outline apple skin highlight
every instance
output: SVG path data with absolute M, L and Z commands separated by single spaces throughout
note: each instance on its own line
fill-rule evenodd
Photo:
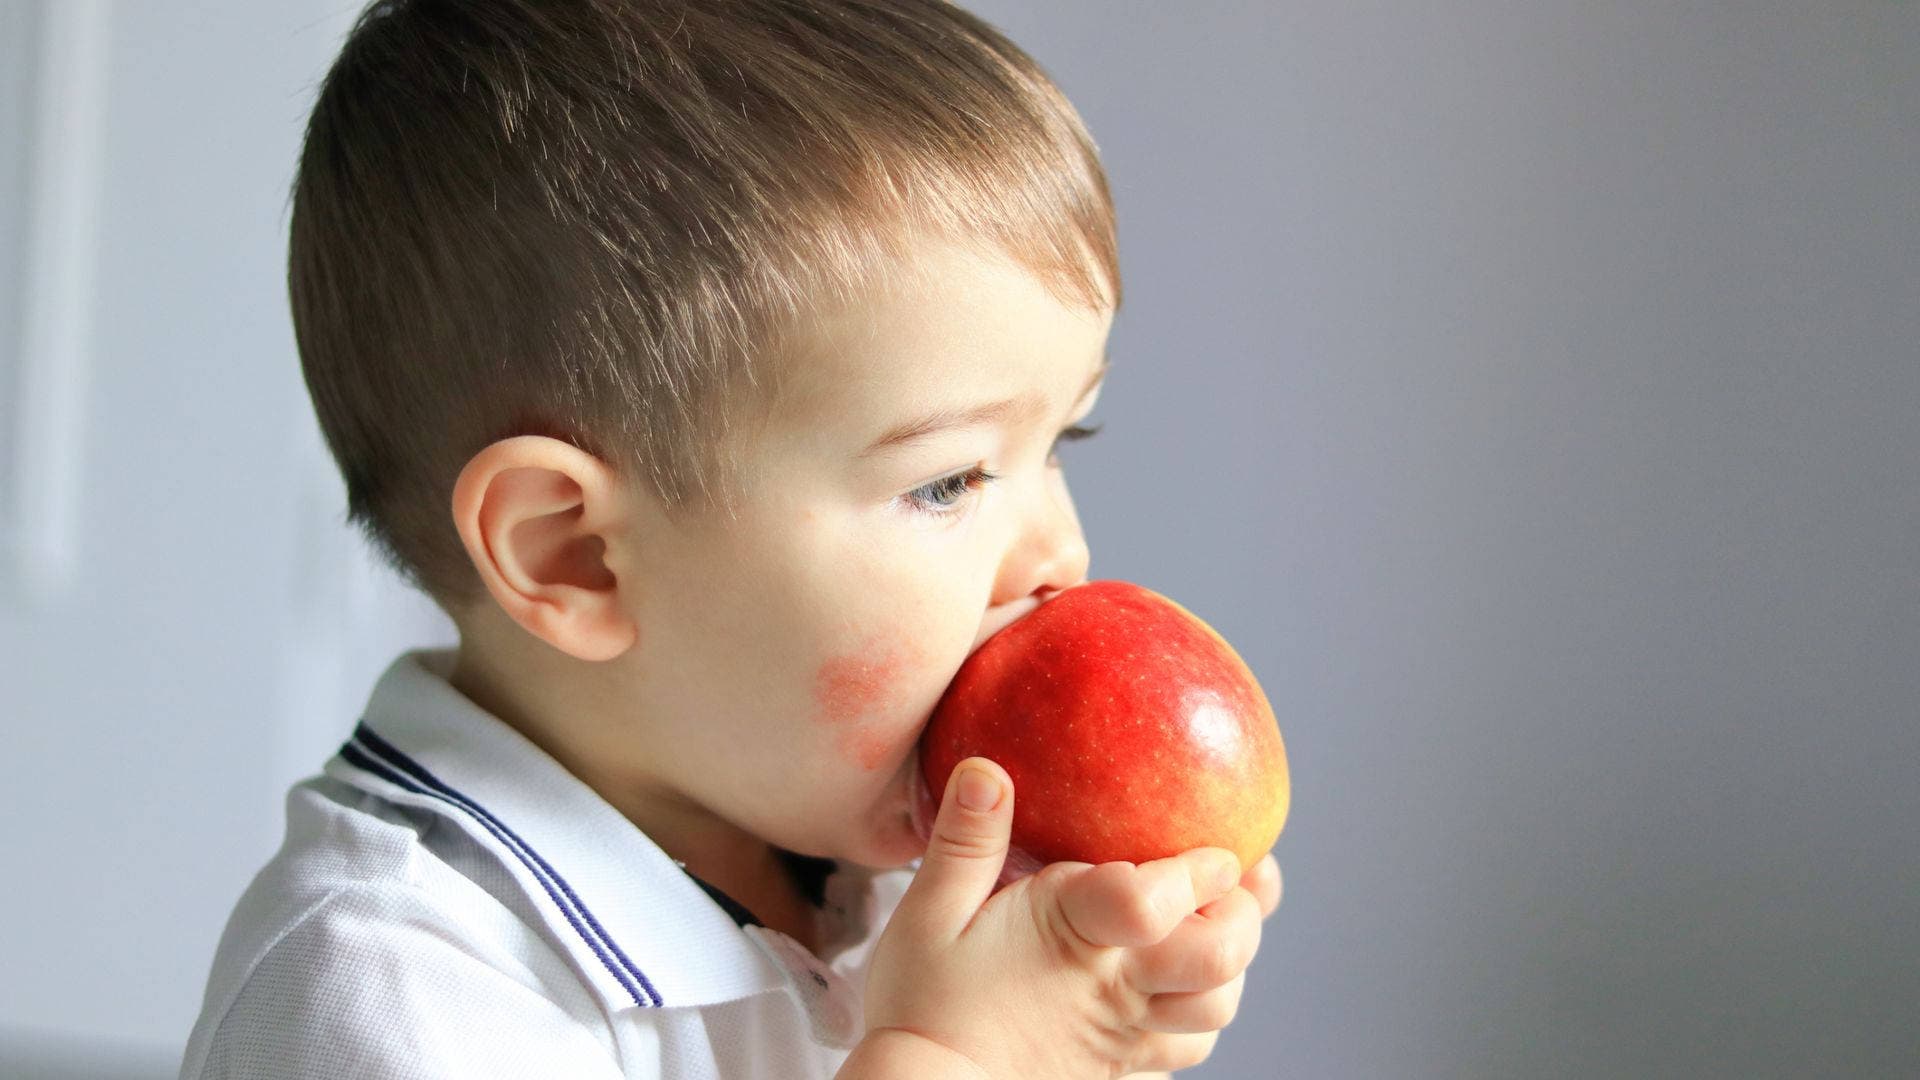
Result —
M 1015 786 L 1013 840 L 1022 872 L 1055 861 L 1143 863 L 1201 846 L 1226 847 L 1249 869 L 1273 846 L 1290 808 L 1290 778 L 1283 741 L 1271 706 L 1251 671 L 1220 634 L 1175 601 L 1130 582 L 1098 580 L 1064 591 L 990 638 L 963 664 L 935 709 L 920 746 L 928 794 L 937 799 L 957 763 L 971 756 L 984 756 L 1005 767 Z

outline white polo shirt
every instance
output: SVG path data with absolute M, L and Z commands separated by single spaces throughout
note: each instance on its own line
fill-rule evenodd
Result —
M 789 1080 L 832 1076 L 859 1036 L 865 968 L 874 940 L 910 880 L 910 870 L 875 872 L 795 857 L 796 874 L 817 893 L 822 958 L 695 879 L 610 805 L 524 737 L 449 686 L 452 650 L 419 650 L 398 658 L 377 684 L 362 724 L 324 771 L 288 792 L 285 844 L 242 896 L 224 932 L 182 1068 L 182 1078 L 368 1077 L 761 1078 Z

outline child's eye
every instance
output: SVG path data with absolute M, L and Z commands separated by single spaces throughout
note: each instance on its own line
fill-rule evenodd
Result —
M 937 517 L 953 515 L 963 504 L 962 500 L 967 493 L 999 478 L 997 475 L 977 466 L 964 472 L 935 481 L 905 495 L 909 509 Z
M 999 474 L 991 473 L 978 465 L 969 470 L 937 480 L 908 493 L 905 497 L 908 507 L 917 512 L 937 517 L 953 516 L 962 508 L 966 494 L 1000 478 Z M 1091 427 L 1075 425 L 1061 431 L 1049 455 L 1048 465 L 1057 464 L 1057 449 L 1060 442 L 1089 438 L 1100 431 L 1100 424 Z
M 1061 442 L 1074 441 L 1089 438 L 1098 433 L 1103 425 L 1095 425 L 1090 427 L 1079 425 L 1074 425 L 1061 431 L 1049 455 L 1049 464 L 1054 464 L 1057 460 L 1058 447 Z

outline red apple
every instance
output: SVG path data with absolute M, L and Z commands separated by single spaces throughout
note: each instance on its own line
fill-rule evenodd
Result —
M 1245 663 L 1221 636 L 1182 606 L 1151 590 L 1124 581 L 1103 580 L 1067 589 L 991 637 L 962 665 L 934 711 L 921 743 L 922 770 L 935 805 L 956 764 L 970 756 L 984 756 L 1005 767 L 1015 786 L 1011 866 L 1023 873 L 1053 861 L 1148 861 L 1205 845 L 1233 850 L 1245 870 L 1267 852 L 1282 830 L 1290 805 L 1290 777 L 1282 739 L 1271 705 Z

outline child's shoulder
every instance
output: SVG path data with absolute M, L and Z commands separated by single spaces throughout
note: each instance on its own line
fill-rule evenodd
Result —
M 525 1064 L 530 1075 L 568 1061 L 563 1075 L 609 1075 L 608 1039 L 594 1027 L 600 1007 L 538 931 L 419 841 L 433 826 L 415 811 L 385 803 L 329 776 L 297 784 L 287 798 L 287 834 L 280 851 L 254 878 L 228 920 L 213 965 L 200 1017 L 189 1041 L 185 1076 L 400 1075 L 423 1032 L 434 1032 L 434 1061 L 461 1074 L 488 1074 L 502 1066 L 497 1051 L 506 1032 L 541 1049 Z M 479 1046 L 494 1046 L 485 1057 L 464 1058 Z

